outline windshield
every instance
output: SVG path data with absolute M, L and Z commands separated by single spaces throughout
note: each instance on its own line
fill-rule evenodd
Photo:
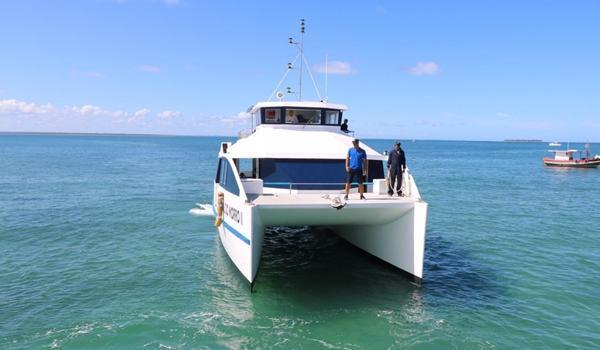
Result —
M 290 124 L 321 124 L 321 110 L 301 109 L 286 109 L 286 116 L 285 123 Z

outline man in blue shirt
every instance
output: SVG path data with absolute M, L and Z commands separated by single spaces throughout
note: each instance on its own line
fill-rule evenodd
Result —
M 346 179 L 345 191 L 345 195 L 344 199 L 347 200 L 351 184 L 356 177 L 359 185 L 358 188 L 360 195 L 360 199 L 367 199 L 364 197 L 363 178 L 363 169 L 367 169 L 367 157 L 366 153 L 363 149 L 359 147 L 359 139 L 355 139 L 351 142 L 353 143 L 353 147 L 349 149 L 346 159 L 345 164 L 347 176 Z

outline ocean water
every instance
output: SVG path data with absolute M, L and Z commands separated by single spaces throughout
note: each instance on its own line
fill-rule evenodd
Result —
M 268 231 L 261 268 L 253 294 L 228 258 L 217 237 L 211 218 L 193 217 L 187 212 L 197 202 L 210 202 L 216 153 L 221 138 L 188 137 L 0 135 L 0 349 L 289 349 L 429 349 L 600 348 L 600 170 L 553 169 L 542 166 L 541 157 L 546 155 L 547 144 L 529 143 L 419 141 L 403 143 L 409 166 L 429 207 L 424 278 L 421 288 L 412 284 L 402 274 L 359 251 L 326 230 L 276 228 Z M 381 150 L 390 147 L 390 140 L 371 140 L 367 143 Z M 600 154 L 600 144 L 591 146 Z

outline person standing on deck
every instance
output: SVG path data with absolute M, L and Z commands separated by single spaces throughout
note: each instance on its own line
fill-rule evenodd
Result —
M 388 195 L 391 196 L 394 194 L 394 189 L 398 190 L 397 191 L 397 195 L 402 197 L 402 179 L 403 173 L 406 169 L 406 165 L 405 154 L 401 147 L 401 143 L 397 141 L 394 146 L 394 148 L 389 153 L 387 165 L 388 170 L 389 174 L 389 182 Z
M 345 133 L 349 133 L 350 131 L 348 129 L 348 119 L 344 119 L 344 120 L 340 127 L 340 130 Z
M 359 145 L 359 139 L 355 139 L 351 142 L 353 143 L 353 147 L 349 149 L 347 155 L 345 163 L 347 178 L 346 176 L 345 194 L 344 199 L 347 200 L 351 184 L 356 177 L 358 184 L 358 188 L 360 195 L 360 199 L 367 199 L 364 197 L 363 178 L 363 169 L 367 169 L 367 157 L 366 153 Z

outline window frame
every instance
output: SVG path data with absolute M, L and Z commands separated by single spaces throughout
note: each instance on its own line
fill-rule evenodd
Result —
M 299 107 L 264 107 L 260 109 L 260 124 L 269 125 L 317 125 L 336 126 L 340 126 L 343 119 L 343 111 L 336 109 L 321 108 Z M 286 115 L 288 110 L 299 110 L 316 111 L 320 111 L 320 123 L 311 124 L 303 123 L 286 123 L 285 121 Z M 266 110 L 279 110 L 279 122 L 274 123 L 266 122 Z M 338 116 L 337 120 L 334 124 L 326 123 L 326 118 L 327 112 L 337 112 Z
M 283 108 L 264 108 L 262 109 L 263 123 L 266 124 L 281 124 L 283 123 L 282 119 L 283 112 Z M 266 115 L 269 110 L 277 111 L 278 113 L 278 121 L 274 122 L 267 122 L 267 117 Z
M 285 112 L 282 124 L 289 125 L 322 125 L 323 123 L 323 111 L 322 109 L 314 108 L 285 108 L 284 112 Z M 287 117 L 288 111 L 302 111 L 317 112 L 319 113 L 314 113 L 315 115 L 319 115 L 319 122 L 317 123 L 298 122 L 294 123 L 288 123 L 287 121 Z M 294 114 L 298 115 L 298 112 Z
M 331 109 L 324 109 L 323 112 L 323 125 L 334 126 L 339 126 L 341 125 L 340 120 L 341 122 L 341 113 L 343 113 L 339 110 Z M 337 119 L 334 124 L 330 123 L 327 123 L 327 113 L 329 112 L 336 112 L 337 114 Z
M 219 185 L 224 189 L 233 194 L 240 197 L 240 186 L 237 181 L 235 173 L 233 170 L 234 169 L 227 158 L 220 158 L 218 173 L 217 171 L 218 181 Z

